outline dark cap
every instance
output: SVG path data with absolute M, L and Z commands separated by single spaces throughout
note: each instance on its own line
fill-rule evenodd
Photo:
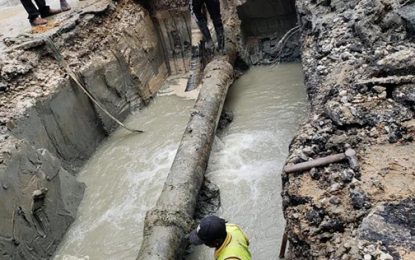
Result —
M 200 245 L 209 242 L 215 241 L 216 239 L 225 238 L 227 234 L 226 229 L 226 221 L 223 219 L 216 216 L 211 215 L 204 218 L 200 221 L 200 223 L 196 229 L 192 231 L 189 238 L 191 243 L 194 245 Z

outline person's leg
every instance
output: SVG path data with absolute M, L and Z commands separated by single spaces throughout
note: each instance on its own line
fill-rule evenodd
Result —
M 71 9 L 70 5 L 68 4 L 66 0 L 60 0 L 60 6 L 62 11 L 67 11 Z
M 23 6 L 27 12 L 28 13 L 28 17 L 29 21 L 33 21 L 35 18 L 39 17 L 40 13 L 38 9 L 35 6 L 32 1 L 33 0 L 21 0 L 21 2 Z
M 41 17 L 43 18 L 60 13 L 62 11 L 59 9 L 52 9 L 47 5 L 46 4 L 45 0 L 35 0 L 37 6 L 38 6 Z
M 207 25 L 207 21 L 206 18 L 202 12 L 202 9 L 204 4 L 204 0 L 192 0 L 191 3 L 191 10 L 193 14 L 194 15 L 198 26 L 206 42 L 207 46 L 207 49 L 211 47 L 208 45 L 212 45 L 212 38 L 209 30 Z
M 28 18 L 30 23 L 32 26 L 36 26 L 40 25 L 47 24 L 48 21 L 39 17 L 40 13 L 31 0 L 21 0 L 21 2 L 28 14 Z
M 46 4 L 45 0 L 35 0 L 36 4 L 38 7 L 40 14 L 42 17 L 46 17 L 49 12 L 50 7 L 46 5 Z
M 218 45 L 218 49 L 220 50 L 224 50 L 225 39 L 224 34 L 224 30 L 221 16 L 220 7 L 220 1 L 218 0 L 206 0 L 206 5 L 210 16 L 214 25 L 217 36 Z

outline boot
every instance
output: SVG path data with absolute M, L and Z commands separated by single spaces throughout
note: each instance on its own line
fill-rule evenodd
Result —
M 68 4 L 66 0 L 60 0 L 60 5 L 62 12 L 68 11 L 72 9 L 71 8 L 69 4 Z
M 219 53 L 224 54 L 225 50 L 225 38 L 224 31 L 223 27 L 219 27 L 221 28 L 215 28 L 216 30 L 217 39 L 218 43 L 218 52 L 221 52 Z
M 62 12 L 62 10 L 58 9 L 54 9 L 50 8 L 46 11 L 48 12 L 41 12 L 41 17 L 44 18 L 58 14 Z
M 197 23 L 202 34 L 205 42 L 205 48 L 209 51 L 213 52 L 214 48 L 214 46 L 211 35 L 206 22 L 204 21 L 198 21 Z
M 210 41 L 205 42 L 205 48 L 207 52 L 208 55 L 213 55 L 214 53 L 214 44 L 211 38 Z
M 46 24 L 48 23 L 48 20 L 44 19 L 40 17 L 36 17 L 35 19 L 31 20 L 30 19 L 30 23 L 33 27 Z

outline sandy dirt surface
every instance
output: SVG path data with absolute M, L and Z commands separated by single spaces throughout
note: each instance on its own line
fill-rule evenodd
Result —
M 371 147 L 363 157 L 362 172 L 362 187 L 371 197 L 373 202 L 380 201 L 393 201 L 402 199 L 411 196 L 415 193 L 415 162 L 414 158 L 415 152 L 415 144 L 411 143 L 406 145 L 390 145 L 390 144 L 375 146 Z

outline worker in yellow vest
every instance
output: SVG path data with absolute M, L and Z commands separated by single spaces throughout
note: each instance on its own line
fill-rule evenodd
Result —
M 225 220 L 216 216 L 211 215 L 203 218 L 197 228 L 190 233 L 190 242 L 195 245 L 199 245 L 204 244 L 209 247 L 216 249 L 214 255 L 216 260 L 251 260 L 251 255 L 249 251 L 249 241 L 241 229 L 236 224 L 227 224 Z

